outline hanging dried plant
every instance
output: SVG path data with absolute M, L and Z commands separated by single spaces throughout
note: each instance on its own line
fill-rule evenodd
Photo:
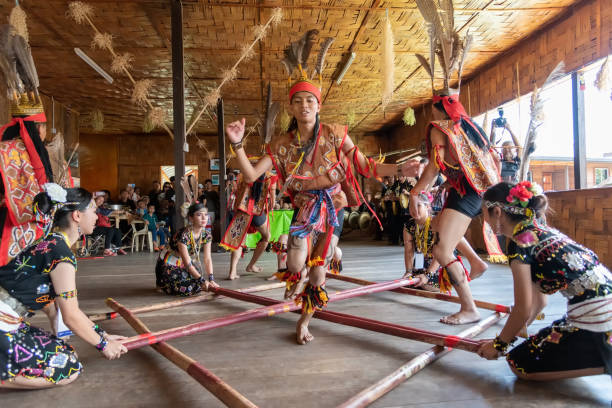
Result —
M 347 125 L 350 130 L 356 122 L 356 114 L 355 109 L 351 108 L 347 113 L 346 118 Z
M 91 44 L 91 48 L 96 49 L 96 48 L 111 51 L 113 50 L 112 43 L 112 35 L 108 33 L 104 33 L 96 32 L 93 39 Z
M 403 120 L 404 124 L 408 126 L 412 126 L 415 125 L 416 121 L 414 109 L 410 107 L 408 107 L 404 112 L 403 116 Z
M 280 116 L 279 125 L 280 123 L 280 130 L 285 133 L 288 129 L 290 124 L 291 118 L 287 112 L 285 108 L 283 108 L 283 110 Z
M 149 91 L 153 84 L 153 81 L 149 79 L 146 79 L 135 82 L 131 98 L 131 101 L 135 104 L 139 106 L 143 106 L 145 104 L 148 97 Z
M 19 35 L 25 39 L 26 43 L 29 43 L 29 34 L 26 21 L 27 16 L 23 9 L 17 4 L 11 11 L 9 19 L 9 24 L 13 27 L 14 33 Z
M 80 1 L 74 1 L 69 4 L 68 11 L 68 16 L 74 20 L 78 24 L 82 24 L 92 17 L 94 12 L 93 6 Z
M 225 83 L 230 82 L 237 78 L 238 74 L 238 69 L 235 67 L 231 67 L 233 68 L 223 70 L 222 75 L 222 82 Z
M 126 52 L 126 53 L 120 55 L 116 55 L 111 64 L 111 72 L 116 73 L 121 73 L 128 70 L 132 67 L 132 63 L 134 58 L 131 54 Z
M 602 91 L 606 91 L 610 88 L 611 84 L 610 76 L 609 57 L 606 58 L 596 76 L 595 82 L 594 83 L 598 90 Z
M 391 102 L 393 94 L 394 86 L 393 82 L 394 78 L 394 49 L 393 51 L 394 40 L 390 20 L 387 12 L 386 20 L 384 24 L 383 33 L 382 56 L 382 64 L 383 62 L 382 72 L 383 76 L 382 81 L 382 106 L 383 110 Z
M 241 55 L 244 61 L 245 60 L 249 60 L 255 55 L 255 51 L 254 47 L 250 44 L 244 44 L 241 48 Z
M 279 7 L 278 7 L 273 10 L 270 20 L 270 23 L 275 27 L 281 22 L 283 13 L 281 8 Z
M 205 97 L 205 101 L 208 106 L 216 106 L 219 99 L 220 99 L 221 95 L 220 90 L 217 88 L 212 91 Z
M 165 123 L 165 117 L 166 115 L 164 109 L 160 107 L 155 107 L 149 111 L 148 115 L 150 122 L 153 127 L 153 128 L 162 127 Z
M 150 133 L 154 128 L 154 126 L 151 121 L 150 118 L 149 114 L 146 114 L 143 121 L 142 129 L 144 133 Z
M 104 128 L 104 116 L 103 112 L 99 109 L 95 109 L 90 113 L 89 117 L 90 123 L 93 130 L 99 132 L 103 130 Z
M 267 33 L 268 25 L 264 25 L 260 24 L 253 27 L 253 34 L 256 39 L 260 39 L 264 37 L 265 37 L 266 33 Z

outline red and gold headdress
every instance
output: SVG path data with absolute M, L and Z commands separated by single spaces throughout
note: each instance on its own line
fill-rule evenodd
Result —
M 297 41 L 293 42 L 287 46 L 284 51 L 284 57 L 281 61 L 287 71 L 289 84 L 291 84 L 289 92 L 289 101 L 295 93 L 304 91 L 313 94 L 317 99 L 320 104 L 321 102 L 322 74 L 325 56 L 334 39 L 330 37 L 326 38 L 321 45 L 320 51 L 315 64 L 311 77 L 318 76 L 319 84 L 309 79 L 307 71 L 308 67 L 307 62 L 312 48 L 316 42 L 319 30 L 309 30 Z M 292 83 L 292 77 L 293 71 L 297 68 L 299 77 L 298 80 Z

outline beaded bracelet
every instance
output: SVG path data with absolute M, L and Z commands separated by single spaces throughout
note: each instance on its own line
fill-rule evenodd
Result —
M 214 276 L 211 272 L 208 277 L 208 281 L 213 282 L 214 280 Z
M 507 343 L 502 340 L 499 336 L 496 336 L 493 341 L 493 347 L 497 350 L 503 354 L 506 354 L 508 347 L 518 338 L 514 337 L 510 342 Z
M 93 328 L 100 336 L 105 337 L 106 337 L 107 334 L 106 331 L 101 328 L 98 324 L 94 324 Z
M 100 336 L 100 342 L 97 344 L 95 346 L 96 349 L 101 352 L 104 351 L 104 350 L 108 344 L 108 341 L 102 336 Z

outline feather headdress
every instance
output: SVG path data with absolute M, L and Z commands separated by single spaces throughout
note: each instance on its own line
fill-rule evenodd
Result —
M 263 128 L 263 132 L 264 144 L 270 143 L 271 138 L 274 132 L 275 121 L 280 109 L 280 104 L 277 102 L 272 102 L 271 83 L 268 83 L 267 92 L 266 110 L 265 115 Z
M 442 71 L 444 80 L 442 92 L 446 94 L 458 93 L 461 82 L 461 77 L 466 57 L 472 45 L 472 36 L 468 33 L 462 38 L 454 26 L 454 9 L 452 0 L 415 0 L 418 8 L 425 21 L 430 43 L 430 52 L 429 61 L 421 54 L 415 55 L 427 73 L 431 78 L 432 90 L 434 90 L 435 64 L 437 58 Z M 452 92 L 449 86 L 455 72 L 457 75 L 458 89 Z
M 309 30 L 298 40 L 291 43 L 284 49 L 284 56 L 281 61 L 287 73 L 289 82 L 291 85 L 293 72 L 298 69 L 298 81 L 308 81 L 308 75 L 307 71 L 308 65 L 308 59 L 312 50 L 318 38 L 319 30 Z M 322 73 L 324 68 L 325 58 L 328 51 L 334 39 L 330 37 L 324 39 L 320 46 L 320 48 L 311 77 L 317 75 L 320 83 L 318 87 L 322 87 Z
M 536 150 L 536 143 L 537 133 L 545 118 L 543 109 L 544 105 L 544 100 L 542 96 L 542 89 L 553 82 L 561 78 L 565 73 L 565 66 L 563 61 L 560 61 L 548 76 L 541 88 L 536 87 L 532 93 L 530 109 L 531 109 L 530 120 L 527 134 L 523 150 L 523 156 L 521 159 L 521 164 L 519 170 L 519 180 L 523 181 L 527 179 L 531 154 Z

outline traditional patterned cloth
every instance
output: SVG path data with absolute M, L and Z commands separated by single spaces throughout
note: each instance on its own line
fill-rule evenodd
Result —
M 82 371 L 82 364 L 78 361 L 76 353 L 72 346 L 39 328 L 31 326 L 27 323 L 22 323 L 17 330 L 8 332 L 0 331 L 0 378 L 2 382 L 12 379 L 20 375 L 29 378 L 43 378 L 53 384 Z
M 528 220 L 517 225 L 509 247 L 509 258 L 511 262 L 517 261 L 531 266 L 531 279 L 543 293 L 550 294 L 560 291 L 568 300 L 568 315 L 563 319 L 555 322 L 512 350 L 508 355 L 508 360 L 517 370 L 528 373 L 552 371 L 562 371 L 605 366 L 607 373 L 612 374 L 612 273 L 600 263 L 595 253 L 573 241 L 562 233 L 550 227 L 540 224 L 534 220 Z
M 79 372 L 82 368 L 72 347 L 50 334 L 23 321 L 25 317 L 51 303 L 56 296 L 49 274 L 62 262 L 67 262 L 77 268 L 76 259 L 61 234 L 51 233 L 36 244 L 27 248 L 8 264 L 0 268 L 0 380 L 5 381 L 20 375 L 30 378 L 41 377 L 54 383 Z
M 432 252 L 433 247 L 436 241 L 436 233 L 430 228 L 431 220 L 430 216 L 425 225 L 418 225 L 412 217 L 405 226 L 407 233 L 412 236 L 415 251 L 424 255 L 424 264 L 422 269 L 414 271 L 413 275 L 423 274 L 427 276 L 428 280 L 426 285 L 440 289 L 439 280 L 439 274 L 438 270 L 428 274 L 428 270 L 434 260 Z
M 267 215 L 270 209 L 270 198 L 273 186 L 276 184 L 276 177 L 270 174 L 266 174 L 261 176 L 258 180 L 250 184 L 241 180 L 237 189 L 236 198 L 233 210 L 233 217 L 226 231 L 220 244 L 224 248 L 233 251 L 243 246 L 246 236 L 250 229 L 252 220 L 254 216 Z
M 203 228 L 200 237 L 193 237 L 190 227 L 184 227 L 173 236 L 169 243 L 169 249 L 161 252 L 156 264 L 156 284 L 166 293 L 170 295 L 190 296 L 200 292 L 203 279 L 194 279 L 184 266 L 179 253 L 179 243 L 186 246 L 190 257 L 193 264 L 200 273 L 202 277 L 204 272 L 198 256 L 199 253 L 198 246 L 204 245 L 212 241 L 212 237 L 209 230 Z
M 490 226 L 487 222 L 483 220 L 483 235 L 486 248 L 489 255 L 488 257 L 488 261 L 494 263 L 504 264 L 509 260 L 504 254 L 500 246 L 499 241 L 497 237 Z

